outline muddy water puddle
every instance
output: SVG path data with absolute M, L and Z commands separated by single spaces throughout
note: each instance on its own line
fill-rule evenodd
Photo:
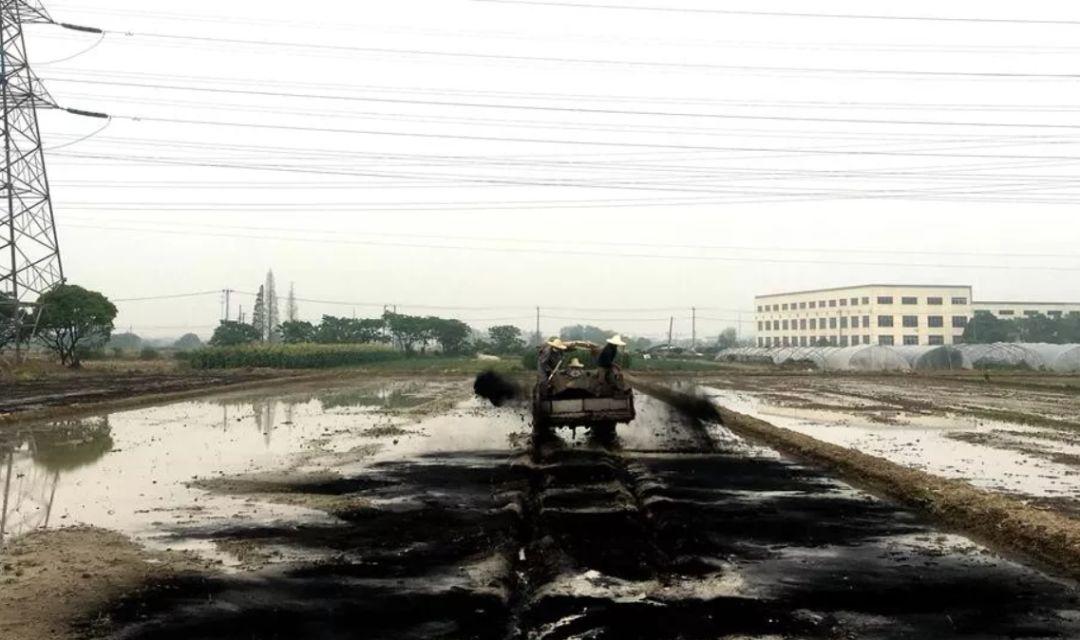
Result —
M 522 417 L 512 411 L 480 413 L 480 404 L 461 393 L 464 381 L 382 381 L 232 394 L 62 422 L 23 425 L 8 430 L 0 444 L 0 486 L 4 507 L 1 531 L 6 539 L 37 529 L 78 525 L 92 525 L 123 532 L 154 547 L 192 548 L 227 563 L 237 562 L 234 555 L 184 535 L 185 531 L 248 523 L 300 522 L 315 525 L 331 523 L 335 517 L 302 504 L 238 498 L 204 490 L 193 485 L 216 478 L 259 473 L 336 473 L 338 468 L 459 447 L 506 448 L 511 435 L 526 428 Z
M 1066 432 L 1012 423 L 945 413 L 893 411 L 867 413 L 854 410 L 797 407 L 745 391 L 708 387 L 705 392 L 720 404 L 734 411 L 754 416 L 778 426 L 806 434 L 830 443 L 848 447 L 910 467 L 946 477 L 965 480 L 980 487 L 1028 497 L 1080 503 L 1080 467 L 1069 458 L 1080 453 L 1080 444 Z

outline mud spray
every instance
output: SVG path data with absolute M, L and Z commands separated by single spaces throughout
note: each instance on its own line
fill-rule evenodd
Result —
M 488 400 L 496 407 L 500 407 L 512 401 L 523 397 L 522 389 L 517 383 L 491 370 L 487 370 L 481 373 L 476 377 L 473 387 L 475 394 Z

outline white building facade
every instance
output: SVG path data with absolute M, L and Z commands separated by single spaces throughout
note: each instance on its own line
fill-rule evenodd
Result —
M 755 300 L 757 336 L 757 345 L 763 347 L 830 345 L 837 346 L 870 345 L 948 345 L 962 342 L 963 332 L 973 314 L 972 287 L 965 285 L 917 285 L 871 284 L 857 286 L 792 292 L 757 296 Z
M 1058 318 L 1074 313 L 1080 313 L 1080 303 L 1056 302 L 1026 302 L 980 301 L 973 304 L 973 311 L 978 312 L 988 312 L 1001 319 L 1009 319 L 1031 317 L 1042 315 L 1052 318 Z

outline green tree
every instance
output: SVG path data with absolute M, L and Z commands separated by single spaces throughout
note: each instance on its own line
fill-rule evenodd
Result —
M 131 352 L 137 352 L 142 348 L 143 342 L 142 338 L 135 334 L 130 332 L 125 332 L 112 335 L 109 340 L 106 346 L 111 349 L 115 350 Z
M 444 354 L 451 355 L 459 355 L 467 352 L 469 347 L 468 340 L 470 333 L 470 327 L 461 320 L 432 318 L 434 338 L 439 344 Z
M 975 312 L 974 316 L 968 323 L 963 334 L 963 342 L 971 344 L 985 344 L 1009 341 L 1011 336 L 1011 328 L 1009 323 L 998 318 L 988 312 Z
M 599 344 L 604 342 L 609 338 L 617 334 L 616 332 L 607 330 L 591 325 L 575 325 L 561 328 L 558 336 L 563 340 L 568 341 L 580 340 L 587 341 Z
M 179 338 L 173 345 L 175 349 L 182 351 L 189 351 L 201 348 L 203 343 L 199 336 L 193 333 L 187 333 Z
M 20 308 L 11 296 L 5 292 L 0 292 L 0 351 L 16 341 L 15 319 L 18 318 L 20 329 L 18 339 L 23 340 L 29 339 L 32 329 L 33 319 L 24 309 Z
M 724 329 L 718 337 L 716 345 L 719 349 L 725 349 L 734 347 L 738 344 L 737 332 L 735 328 L 731 327 Z
M 1058 320 L 1061 326 L 1059 334 L 1064 343 L 1080 343 L 1080 313 L 1076 312 L 1072 312 Z
M 306 321 L 292 320 L 288 320 L 280 324 L 279 330 L 283 342 L 288 344 L 309 343 L 316 341 L 317 328 L 311 323 Z
M 313 337 L 313 341 L 324 344 L 351 344 L 380 343 L 386 341 L 384 335 L 385 323 L 383 319 L 367 319 L 345 318 L 330 316 L 323 316 L 321 324 L 316 328 Z
M 423 347 L 434 338 L 434 327 L 429 318 L 399 314 L 387 312 L 384 317 L 394 343 L 398 348 L 408 354 L 412 354 L 416 352 L 417 347 Z
M 262 336 L 258 329 L 252 325 L 244 323 L 232 321 L 221 321 L 209 342 L 210 346 L 219 347 L 236 346 L 261 341 Z
M 1023 342 L 1058 343 L 1062 341 L 1059 335 L 1060 322 L 1038 313 L 1038 315 L 1024 318 L 1018 322 L 1019 340 Z
M 81 365 L 80 352 L 85 349 L 104 346 L 108 340 L 114 327 L 113 323 L 117 314 L 117 308 L 103 294 L 74 285 L 63 284 L 42 295 L 37 301 L 41 309 L 41 316 L 38 324 L 37 339 L 45 348 L 55 353 L 64 365 L 77 368 Z
M 522 336 L 522 332 L 518 327 L 511 325 L 500 325 L 489 328 L 488 333 L 492 348 L 496 353 L 503 354 L 517 354 L 521 352 L 525 345 Z

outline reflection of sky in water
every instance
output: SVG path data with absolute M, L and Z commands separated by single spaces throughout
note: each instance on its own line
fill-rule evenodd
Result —
M 313 468 L 319 460 L 335 461 L 326 452 L 365 451 L 365 463 L 437 450 L 461 448 L 506 449 L 510 431 L 528 427 L 514 411 L 479 411 L 476 401 L 464 402 L 448 414 L 418 420 L 392 411 L 430 402 L 448 383 L 419 384 L 401 382 L 380 387 L 356 385 L 305 392 L 276 389 L 232 394 L 208 399 L 115 413 L 107 416 L 25 428 L 22 436 L 0 443 L 0 487 L 6 500 L 3 522 L 5 536 L 18 535 L 40 527 L 88 524 L 118 530 L 164 546 L 183 546 L 160 536 L 176 529 L 225 521 L 293 519 L 325 520 L 330 516 L 304 508 L 278 505 L 207 493 L 184 484 L 194 479 L 253 472 Z M 382 437 L 364 434 L 365 429 L 396 426 L 410 433 Z
M 706 392 L 720 404 L 734 411 L 757 417 L 772 424 L 812 436 L 826 442 L 856 449 L 861 452 L 882 457 L 897 463 L 945 477 L 966 479 L 976 486 L 1036 497 L 1080 498 L 1080 475 L 1076 468 L 1024 453 L 948 438 L 949 433 L 968 432 L 985 434 L 995 430 L 1034 434 L 1042 431 L 1030 426 L 951 415 L 926 416 L 903 413 L 896 415 L 891 423 L 876 423 L 857 413 L 830 410 L 804 409 L 781 406 L 753 393 L 706 387 Z M 1076 446 L 1050 442 L 1038 441 L 1041 446 L 1052 446 L 1055 451 L 1075 452 Z M 1020 436 L 1013 441 L 1037 442 Z

